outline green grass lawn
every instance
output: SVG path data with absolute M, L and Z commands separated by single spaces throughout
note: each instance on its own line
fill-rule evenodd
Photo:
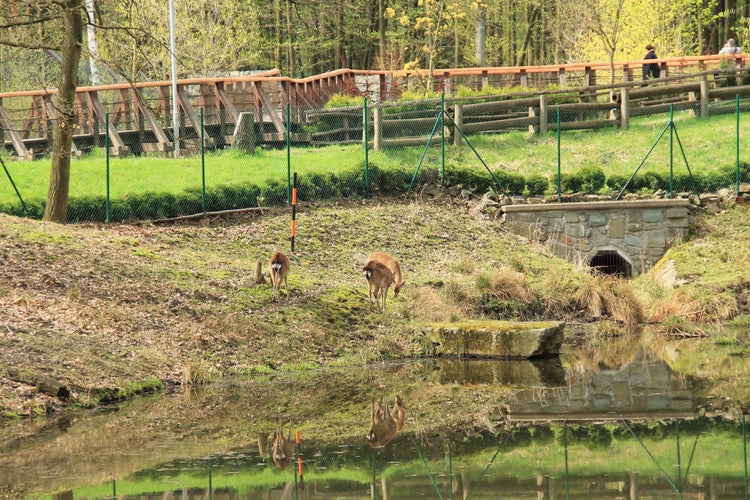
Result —
M 541 175 L 553 181 L 549 189 L 553 192 L 559 165 L 560 173 L 571 173 L 587 166 L 599 166 L 608 177 L 613 174 L 628 177 L 639 167 L 639 173 L 657 171 L 664 175 L 687 172 L 707 174 L 736 166 L 738 152 L 740 161 L 750 162 L 750 146 L 741 141 L 737 150 L 737 115 L 722 115 L 703 120 L 682 112 L 675 114 L 671 130 L 667 114 L 632 119 L 629 130 L 610 128 L 591 131 L 562 131 L 559 140 L 556 131 L 540 136 L 521 131 L 499 134 L 469 136 L 470 143 L 459 146 L 446 144 L 444 162 L 440 145 L 387 148 L 368 152 L 368 164 L 386 171 L 401 170 L 410 177 L 417 168 L 449 172 L 457 168 L 475 170 L 480 175 L 490 176 L 486 170 L 524 175 Z M 286 187 L 288 175 L 295 172 L 302 178 L 317 174 L 336 175 L 358 170 L 364 175 L 365 153 L 363 146 L 351 145 L 319 147 L 292 147 L 288 155 L 286 149 L 269 150 L 257 149 L 253 156 L 234 150 L 219 151 L 177 159 L 161 156 L 135 157 L 110 157 L 108 167 L 104 151 L 98 150 L 72 160 L 70 197 L 105 197 L 108 187 L 111 199 L 116 200 L 143 193 L 181 193 L 201 190 L 204 181 L 206 188 L 252 184 L 260 186 L 274 180 Z M 26 202 L 46 200 L 50 163 L 49 157 L 33 161 L 5 161 L 9 173 L 0 177 L 0 206 L 19 202 L 10 177 Z M 750 136 L 750 121 L 745 113 L 739 119 L 739 137 Z M 735 182 L 732 177 L 726 181 L 729 186 Z

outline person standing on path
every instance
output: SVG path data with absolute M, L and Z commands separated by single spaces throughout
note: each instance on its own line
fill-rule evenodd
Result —
M 646 63 L 642 65 L 643 80 L 647 80 L 650 78 L 660 78 L 660 67 L 658 63 Z M 657 57 L 654 46 L 649 43 L 646 47 L 647 52 L 643 59 L 656 59 Z

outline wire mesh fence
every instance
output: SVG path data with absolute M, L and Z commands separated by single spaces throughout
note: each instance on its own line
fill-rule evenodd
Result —
M 299 201 L 379 195 L 415 195 L 439 189 L 490 191 L 516 197 L 542 197 L 550 201 L 570 201 L 586 194 L 612 200 L 638 196 L 672 197 L 725 189 L 736 193 L 741 183 L 750 182 L 749 146 L 742 141 L 750 127 L 747 118 L 750 101 L 737 95 L 708 99 L 675 99 L 648 88 L 629 94 L 562 92 L 519 97 L 491 96 L 380 103 L 362 102 L 359 106 L 313 109 L 292 116 L 288 107 L 280 116 L 249 117 L 235 124 L 222 113 L 180 113 L 177 125 L 163 119 L 150 129 L 125 120 L 109 120 L 99 132 L 78 137 L 71 162 L 68 221 L 121 221 L 168 218 L 224 210 L 239 210 L 290 203 L 293 174 L 298 174 Z M 5 155 L 0 183 L 0 211 L 39 219 L 45 210 L 51 163 L 49 157 L 25 162 Z M 174 135 L 180 147 L 177 155 L 173 153 Z
M 375 449 L 363 443 L 331 445 L 323 448 L 302 438 L 292 451 L 289 462 L 278 467 L 271 459 L 271 452 L 251 444 L 225 453 L 167 461 L 122 477 L 71 490 L 74 498 L 164 498 L 168 497 L 229 499 L 242 498 L 297 499 L 320 498 L 438 498 L 624 498 L 677 498 L 709 495 L 724 498 L 744 498 L 749 490 L 744 445 L 746 438 L 745 426 L 736 420 L 703 418 L 687 419 L 584 421 L 562 421 L 511 425 L 495 432 L 478 432 L 469 437 L 423 436 L 418 441 L 398 438 L 385 448 Z

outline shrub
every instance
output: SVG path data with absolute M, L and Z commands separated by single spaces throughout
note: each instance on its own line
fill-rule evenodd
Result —
M 359 96 L 352 96 L 344 94 L 339 93 L 332 95 L 326 103 L 324 108 L 338 108 L 342 107 L 363 106 L 364 104 L 364 99 Z
M 581 168 L 578 174 L 581 179 L 581 191 L 588 194 L 598 193 L 605 186 L 606 180 L 605 174 L 601 168 L 596 166 L 586 166 Z
M 268 181 L 266 185 L 261 188 L 261 197 L 265 204 L 281 205 L 287 203 L 288 193 L 288 186 L 286 182 L 283 183 L 277 179 L 273 179 Z
M 581 191 L 582 187 L 583 181 L 581 177 L 578 173 L 573 173 L 569 174 L 562 174 L 560 180 L 560 188 L 562 192 L 567 193 L 573 193 Z
M 89 221 L 104 222 L 106 219 L 106 200 L 104 196 L 83 196 L 69 199 L 67 214 L 67 221 L 72 222 Z
M 663 176 L 656 172 L 645 172 L 645 173 L 636 175 L 633 180 L 633 190 L 636 191 L 644 189 L 655 191 L 654 190 L 668 187 L 668 180 L 665 180 Z
M 340 173 L 338 176 L 332 174 L 332 181 L 338 183 L 341 196 L 346 197 L 357 195 L 364 196 L 366 193 L 365 188 L 366 188 L 364 175 L 364 165 L 362 165 L 361 170 L 352 170 Z
M 613 174 L 606 178 L 606 183 L 608 187 L 614 191 L 618 191 L 622 189 L 628 181 L 628 177 L 618 174 Z
M 716 191 L 722 188 L 731 187 L 734 183 L 735 179 L 735 175 L 729 176 L 719 170 L 714 172 L 710 172 L 705 176 L 705 180 L 704 191 Z
M 522 195 L 526 186 L 526 180 L 523 175 L 515 173 L 501 171 L 494 174 L 501 184 L 500 188 L 506 193 L 516 195 Z
M 529 196 L 538 196 L 544 194 L 549 186 L 549 182 L 547 178 L 541 175 L 535 174 L 531 174 L 526 179 L 526 188 L 528 192 Z
M 702 179 L 688 173 L 681 172 L 673 175 L 673 188 L 678 191 L 688 191 L 695 192 L 699 191 L 699 187 L 702 183 Z

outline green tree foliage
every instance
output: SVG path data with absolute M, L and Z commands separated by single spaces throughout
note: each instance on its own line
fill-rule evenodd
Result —
M 466 3 L 453 0 L 230 0 L 221 1 L 195 0 L 189 2 L 175 1 L 178 77 L 206 77 L 277 68 L 286 76 L 302 77 L 345 67 L 356 69 L 424 69 L 429 78 L 435 68 L 475 66 L 479 62 L 488 66 L 558 64 L 585 61 L 641 59 L 646 43 L 654 43 L 659 57 L 716 53 L 731 35 L 743 45 L 750 48 L 749 0 L 596 0 L 588 3 L 577 0 L 474 0 Z M 163 0 L 95 0 L 95 17 L 87 21 L 97 26 L 98 55 L 105 83 L 110 79 L 138 81 L 170 79 L 169 28 L 168 2 Z M 54 54 L 40 50 L 28 52 L 22 44 L 0 50 L 0 91 L 51 87 L 59 76 Z M 8 26 L 11 13 L 25 10 L 41 13 L 48 1 L 0 0 L 2 26 Z M 38 40 L 49 41 L 52 52 L 64 33 L 59 25 L 49 22 L 28 31 Z M 87 65 L 81 65 L 80 82 L 89 83 Z

